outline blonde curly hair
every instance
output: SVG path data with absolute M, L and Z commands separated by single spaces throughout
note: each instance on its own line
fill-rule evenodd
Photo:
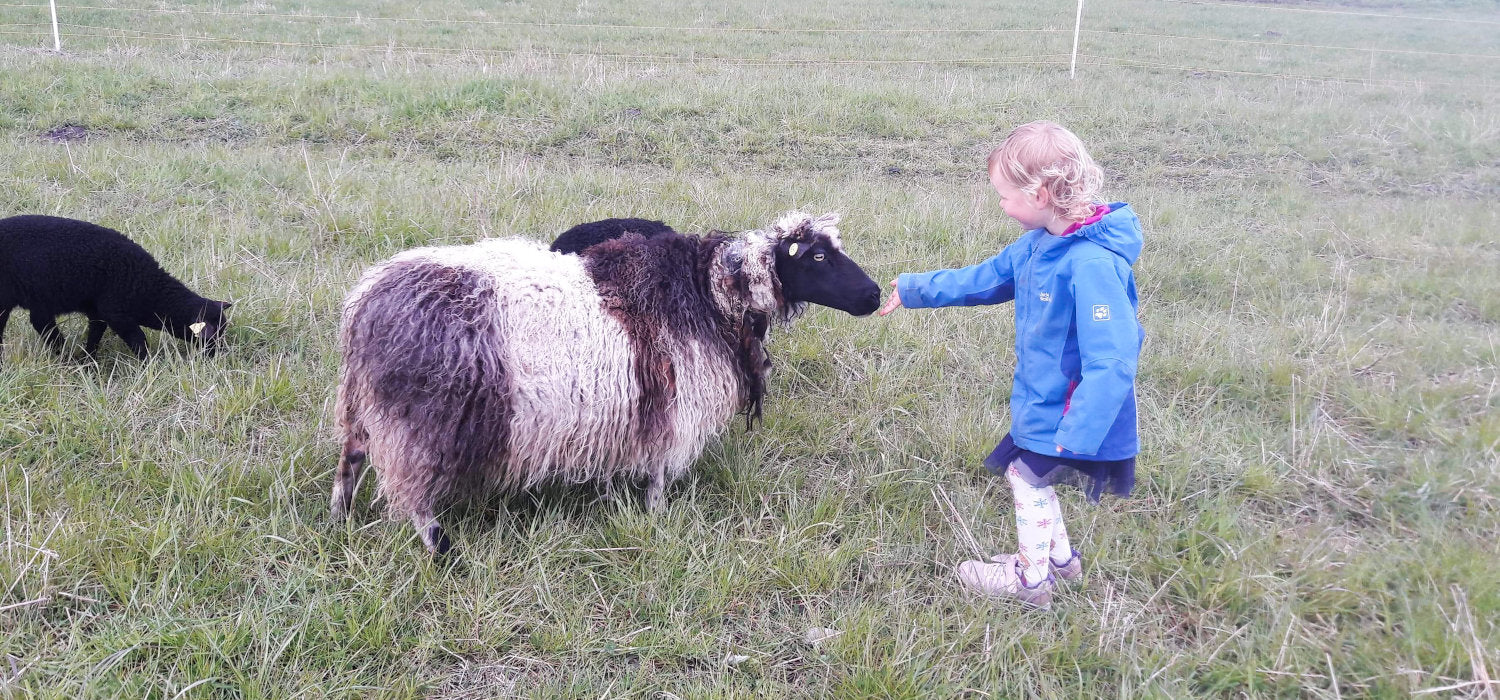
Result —
M 1032 196 L 1044 189 L 1048 194 L 1051 206 L 1068 220 L 1083 221 L 1093 212 L 1104 181 L 1102 170 L 1088 153 L 1081 140 L 1065 127 L 1051 121 L 1034 121 L 1015 128 L 1001 145 L 992 151 L 988 159 L 988 170 L 993 175 L 998 174 L 1012 185 Z

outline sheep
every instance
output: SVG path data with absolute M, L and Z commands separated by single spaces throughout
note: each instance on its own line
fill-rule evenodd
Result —
M 577 225 L 564 232 L 550 246 L 550 251 L 568 254 L 576 254 L 591 246 L 620 237 L 629 233 L 637 233 L 648 238 L 656 236 L 677 233 L 673 228 L 660 221 L 635 218 L 612 218 Z
M 0 338 L 12 311 L 17 306 L 30 311 L 31 323 L 52 351 L 62 354 L 65 342 L 55 322 L 58 314 L 81 312 L 89 317 L 85 352 L 93 357 L 106 329 L 114 330 L 140 359 L 145 359 L 148 351 L 141 327 L 163 330 L 184 341 L 200 344 L 206 354 L 214 355 L 227 322 L 225 312 L 233 303 L 210 300 L 198 295 L 162 269 L 152 255 L 118 231 L 84 221 L 43 215 L 24 215 L 0 219 Z
M 524 239 L 491 239 L 467 246 L 409 250 L 368 270 L 344 301 L 340 338 L 342 359 L 335 411 L 342 447 L 333 485 L 331 510 L 335 521 L 346 518 L 367 458 L 377 467 L 378 488 L 391 517 L 409 517 L 430 553 L 443 556 L 451 542 L 435 517 L 440 507 L 483 492 L 515 493 L 543 483 L 590 483 L 610 488 L 616 480 L 645 481 L 644 502 L 650 512 L 663 508 L 665 487 L 680 478 L 738 411 L 751 425 L 759 418 L 770 362 L 764 347 L 770 324 L 789 322 L 811 302 L 863 317 L 880 306 L 880 288 L 843 251 L 835 213 L 815 217 L 791 211 L 766 230 L 699 236 L 629 234 L 589 247 L 580 255 L 554 253 Z

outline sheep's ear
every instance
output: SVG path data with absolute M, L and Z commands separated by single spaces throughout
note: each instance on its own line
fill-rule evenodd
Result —
M 220 306 L 221 310 L 226 310 L 234 306 L 234 303 L 230 301 L 220 301 L 222 302 L 217 302 Z

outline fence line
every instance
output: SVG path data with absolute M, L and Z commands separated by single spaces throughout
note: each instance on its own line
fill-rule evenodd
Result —
M 1294 43 L 1257 40 L 1147 33 L 1110 30 L 1095 30 L 1083 29 L 1084 33 L 1184 40 L 1201 41 L 1281 47 L 1332 50 L 1341 50 L 1364 53 L 1385 53 L 1464 58 L 1500 59 L 1500 54 L 1485 54 L 1442 52 L 1406 49 L 1388 49 L 1384 48 Z
M 118 27 L 63 23 L 64 27 L 93 30 L 97 33 L 67 32 L 68 37 L 234 44 L 312 49 L 399 52 L 418 55 L 529 55 L 556 58 L 584 58 L 646 64 L 675 65 L 808 66 L 907 65 L 1023 65 L 1046 66 L 1067 62 L 1068 54 L 1043 54 L 997 58 L 912 59 L 767 58 L 547 51 L 543 50 L 413 46 L 394 44 L 352 44 L 265 40 L 156 32 Z M 303 15 L 205 10 L 168 10 L 90 6 L 67 6 L 71 9 L 87 9 L 173 15 L 201 14 L 258 17 L 288 20 L 334 20 L 479 24 L 540 27 L 778 33 L 826 32 L 831 33 L 1062 33 L 1062 29 L 881 29 L 877 28 L 799 29 L 727 27 L 684 27 L 411 18 L 328 15 Z M 1457 86 L 1490 89 L 1500 84 L 1369 78 L 1250 71 L 1174 64 L 1091 54 L 1080 54 L 1097 65 L 1130 66 L 1285 79 L 1371 85 L 1414 86 Z M 1202 41 L 1289 48 L 1352 51 L 1371 54 L 1427 55 L 1454 58 L 1500 59 L 1500 55 L 1354 47 L 1107 30 L 1082 30 L 1090 34 L 1127 36 L 1183 41 Z M 1196 0 L 1164 0 L 1184 4 L 1249 7 L 1253 6 Z M 0 7 L 43 9 L 44 5 L 0 2 Z M 46 27 L 39 23 L 12 23 L 0 27 Z M 35 36 L 41 31 L 0 31 L 4 34 Z M 1373 16 L 1403 18 L 1396 15 Z
M 791 28 L 769 27 L 720 27 L 606 24 L 528 21 L 363 16 L 358 15 L 303 14 L 76 5 L 68 5 L 65 9 L 187 16 L 196 15 L 248 17 L 294 21 L 331 20 L 357 22 L 372 21 L 396 23 L 480 25 L 555 28 L 724 33 L 841 34 L 1060 34 L 1070 30 L 1041 28 Z M 1124 36 L 1305 49 L 1494 60 L 1500 59 L 1500 54 L 1489 54 L 1300 43 L 1113 30 L 1081 29 L 1082 33 L 1103 36 Z M 1240 7 L 1261 7 L 1234 3 L 1194 2 L 1190 0 L 1163 0 L 1177 3 Z M 0 7 L 41 8 L 40 4 L 0 3 Z M 1399 15 L 1369 15 L 1403 19 Z M 1266 9 L 1306 9 L 1271 7 Z
M 764 28 L 748 27 L 695 27 L 627 25 L 503 20 L 474 20 L 447 18 L 391 17 L 355 15 L 298 14 L 217 10 L 68 5 L 74 9 L 146 13 L 320 19 L 337 19 L 399 22 L 477 24 L 524 26 L 621 28 L 634 29 L 689 29 L 702 31 L 733 32 L 868 33 L 892 32 L 945 33 L 967 33 L 1031 31 L 1066 32 L 1066 29 L 1048 30 L 972 28 Z M 1348 11 L 1342 10 L 1200 0 L 1161 0 L 1174 4 L 1228 7 L 1272 11 L 1315 13 L 1392 19 L 1494 25 L 1500 25 L 1500 21 Z M 0 7 L 38 7 L 33 3 L 0 3 Z
M 680 64 L 704 64 L 790 66 L 801 65 L 1053 65 L 1063 62 L 1069 54 L 1047 54 L 1001 58 L 921 59 L 789 59 L 706 56 L 701 57 L 642 54 L 544 51 L 540 50 L 452 47 L 430 47 L 395 44 L 337 44 L 313 42 L 291 42 L 148 32 L 90 25 L 62 24 L 66 27 L 100 30 L 106 33 L 65 33 L 70 37 L 128 39 L 208 43 L 227 43 L 282 47 L 390 52 L 441 55 L 481 54 L 494 55 L 533 55 L 557 58 L 589 58 L 641 63 Z
M 232 11 L 67 5 L 66 9 L 171 15 L 198 15 L 251 17 L 293 20 L 341 20 L 355 22 L 374 21 L 378 22 L 460 24 L 496 26 L 520 26 L 546 28 L 616 29 L 654 31 L 686 31 L 718 33 L 828 33 L 832 34 L 929 33 L 1061 33 L 1071 31 L 1063 29 L 1027 28 L 806 28 L 639 25 L 502 20 L 481 20 L 467 19 L 314 14 L 299 14 Z M 18 3 L 0 3 L 0 7 L 39 8 L 41 5 Z
M 66 32 L 69 37 L 205 43 L 224 43 L 333 50 L 350 50 L 445 56 L 472 54 L 503 56 L 529 55 L 557 59 L 593 59 L 652 65 L 798 66 L 891 65 L 1014 65 L 1047 66 L 1066 65 L 1069 54 L 1043 54 L 1005 58 L 868 60 L 862 59 L 773 59 L 702 56 L 693 57 L 647 54 L 564 52 L 512 49 L 413 46 L 396 44 L 340 44 L 309 42 L 288 42 L 191 35 L 178 35 L 131 30 L 134 34 L 121 33 L 117 28 L 88 25 L 66 24 L 62 26 L 99 30 L 104 32 Z M 1319 82 L 1414 87 L 1437 86 L 1457 86 L 1489 89 L 1500 88 L 1500 84 L 1369 78 L 1248 71 L 1146 61 L 1083 53 L 1079 56 L 1096 65 L 1114 65 Z M 41 32 L 0 32 L 0 34 L 21 34 L 37 37 Z
M 1480 20 L 1468 18 L 1454 18 L 1376 13 L 1297 7 L 1285 7 L 1272 5 L 1222 2 L 1214 2 L 1207 0 L 1162 0 L 1170 3 L 1243 8 L 1258 10 L 1313 13 L 1423 21 L 1467 23 L 1473 24 L 1500 25 L 1500 21 Z
M 1455 82 L 1326 76 L 1247 71 L 1189 66 L 1086 54 L 1085 57 L 1092 59 L 1097 63 L 1116 65 L 1161 68 L 1189 71 L 1314 81 L 1382 85 L 1395 85 L 1416 87 L 1435 86 L 1486 88 L 1500 88 L 1500 84 L 1468 82 Z

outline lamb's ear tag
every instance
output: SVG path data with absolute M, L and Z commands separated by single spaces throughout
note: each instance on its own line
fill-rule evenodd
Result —
M 207 324 L 201 321 L 191 324 L 189 327 L 195 337 L 201 337 L 203 331 Z
M 788 249 L 788 255 L 791 257 L 796 257 L 799 247 L 799 243 L 793 242 Z

